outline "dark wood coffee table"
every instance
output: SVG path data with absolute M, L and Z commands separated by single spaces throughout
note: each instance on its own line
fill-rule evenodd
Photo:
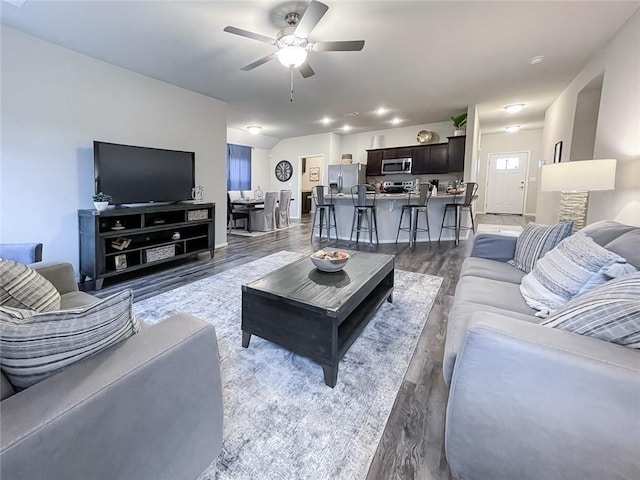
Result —
M 394 268 L 394 257 L 390 255 L 347 251 L 352 256 L 343 271 L 335 273 L 326 273 L 318 271 L 307 257 L 285 266 L 258 280 L 242 286 L 242 347 L 248 347 L 252 335 L 256 335 L 279 345 L 297 354 L 308 357 L 322 365 L 326 386 L 335 387 L 337 381 L 338 363 L 384 301 L 393 302 Z

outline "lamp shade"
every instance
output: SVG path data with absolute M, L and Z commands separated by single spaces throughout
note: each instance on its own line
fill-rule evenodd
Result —
M 585 191 L 612 190 L 615 186 L 616 159 L 599 159 L 595 160 L 574 161 L 562 163 L 546 164 L 542 168 L 541 191 Z

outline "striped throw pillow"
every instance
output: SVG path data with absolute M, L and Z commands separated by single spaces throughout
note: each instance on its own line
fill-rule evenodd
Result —
M 40 312 L 56 310 L 60 308 L 61 297 L 54 285 L 32 268 L 14 261 L 0 258 L 0 306 L 10 307 L 33 310 Z
M 132 313 L 132 291 L 126 290 L 86 306 L 78 308 L 53 312 L 37 312 L 0 306 L 0 368 L 17 390 L 22 390 L 58 372 L 76 362 L 101 351 L 131 336 L 140 330 L 140 324 Z
M 610 281 L 585 294 L 575 298 L 559 309 L 542 324 L 551 327 L 597 338 L 606 341 L 630 347 L 640 349 L 640 271 Z
M 516 247 L 513 260 L 506 262 L 528 274 L 532 270 L 536 262 L 557 245 L 565 238 L 571 234 L 572 230 L 573 222 L 567 222 L 550 226 L 533 223 L 527 224 L 516 242 Z
M 527 304 L 531 307 L 540 311 L 535 315 L 545 317 L 578 295 L 590 290 L 614 278 L 635 272 L 636 268 L 626 263 L 625 259 L 597 244 L 590 238 L 583 233 L 579 232 L 563 240 L 536 263 L 532 271 L 523 277 L 520 286 L 520 291 Z

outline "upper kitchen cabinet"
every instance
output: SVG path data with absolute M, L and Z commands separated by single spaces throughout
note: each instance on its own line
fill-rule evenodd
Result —
M 381 168 L 383 156 L 383 150 L 367 150 L 367 155 L 366 176 L 377 176 L 381 175 Z
M 438 174 L 463 172 L 464 168 L 465 144 L 466 136 L 449 137 L 449 143 L 437 143 L 403 147 L 395 147 L 371 150 L 367 150 L 367 161 L 366 176 L 373 176 L 381 175 L 382 160 L 405 158 L 412 158 L 412 174 Z
M 432 144 L 413 147 L 412 166 L 412 174 L 439 174 L 448 172 L 448 151 L 446 142 L 441 144 Z
M 463 172 L 464 170 L 465 146 L 466 136 L 456 136 L 452 137 L 448 137 L 449 141 L 448 144 L 448 172 Z

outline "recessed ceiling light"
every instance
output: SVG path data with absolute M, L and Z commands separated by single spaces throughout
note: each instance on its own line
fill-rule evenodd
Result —
M 535 56 L 529 59 L 529 63 L 532 65 L 540 64 L 543 61 L 544 57 L 545 56 Z
M 509 132 L 507 133 L 512 133 L 516 132 L 520 129 L 520 125 L 512 125 L 514 126 L 509 126 L 505 127 L 505 131 Z
M 509 113 L 516 113 L 520 111 L 524 106 L 524 104 L 510 104 L 512 105 L 505 106 L 504 109 Z
M 328 117 L 325 117 L 322 119 L 322 123 L 325 125 L 327 125 L 331 123 L 332 121 L 333 120 Z
M 342 130 L 346 132 L 351 130 L 353 128 L 350 125 L 346 124 L 342 127 Z
M 381 107 L 377 109 L 376 112 L 377 115 L 383 115 L 389 111 L 387 108 Z
M 391 120 L 391 124 L 396 125 L 402 122 L 403 121 L 399 118 L 396 117 Z
M 258 134 L 261 131 L 262 127 L 257 125 L 250 125 L 252 126 L 247 126 L 246 129 L 248 132 L 254 135 Z

